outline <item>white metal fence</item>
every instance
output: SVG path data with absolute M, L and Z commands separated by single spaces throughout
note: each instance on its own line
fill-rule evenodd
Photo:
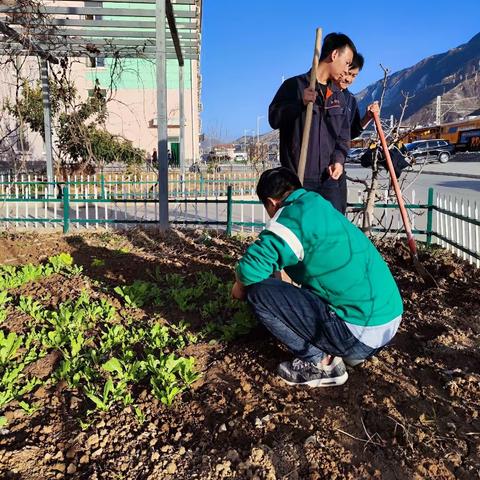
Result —
M 66 225 L 75 229 L 104 228 L 124 228 L 132 225 L 158 222 L 158 187 L 154 178 L 132 178 L 113 175 L 109 178 L 85 177 L 72 178 L 70 183 L 58 182 L 53 192 L 49 190 L 48 185 L 33 177 L 26 176 L 15 182 L 0 176 L 0 228 L 5 230 L 26 228 L 51 229 Z M 215 175 L 200 182 L 199 175 L 192 174 L 186 181 L 178 175 L 171 178 L 169 208 L 169 219 L 172 224 L 186 226 L 201 225 L 223 230 L 229 222 L 231 231 L 247 234 L 256 234 L 262 229 L 267 219 L 265 210 L 255 196 L 256 178 L 228 178 L 222 175 Z M 422 199 L 419 204 L 414 191 L 411 195 L 412 201 L 408 206 L 412 227 L 420 240 L 438 244 L 480 268 L 480 222 L 477 202 L 439 194 L 434 195 L 432 190 L 429 199 Z M 375 210 L 376 224 L 373 230 L 379 232 L 388 230 L 389 234 L 401 233 L 403 228 L 401 218 L 395 204 L 389 200 L 388 192 L 384 192 L 384 203 L 377 203 Z M 348 190 L 349 210 L 348 216 L 356 225 L 361 226 L 364 194 L 358 187 Z M 232 186 L 232 197 L 227 199 L 228 185 Z M 69 192 L 66 199 L 63 192 Z

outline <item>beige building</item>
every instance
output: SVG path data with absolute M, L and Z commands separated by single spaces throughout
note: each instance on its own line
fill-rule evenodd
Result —
M 97 83 L 109 98 L 106 128 L 111 133 L 120 135 L 132 141 L 134 145 L 143 149 L 150 155 L 157 144 L 156 71 L 155 60 L 140 58 L 120 58 L 119 61 L 106 57 L 96 56 L 85 56 L 72 59 L 71 77 L 75 83 L 80 97 L 87 97 Z M 198 59 L 185 59 L 184 72 L 184 158 L 187 166 L 199 159 L 200 109 L 201 78 Z M 168 146 L 174 160 L 179 160 L 180 126 L 179 68 L 177 59 L 167 59 L 167 104 Z M 2 67 L 0 71 L 0 100 L 14 99 L 16 87 L 14 69 Z M 88 28 L 88 21 L 103 21 L 106 17 L 95 15 L 68 15 L 58 14 L 55 18 L 68 20 L 68 30 L 84 30 Z M 44 4 L 57 7 L 102 6 L 110 9 L 114 7 L 129 8 L 138 8 L 138 4 L 121 3 L 64 1 L 49 1 Z M 28 131 L 25 144 L 29 158 L 36 159 L 45 158 L 45 148 L 39 135 Z M 17 63 L 22 65 L 22 76 L 33 82 L 41 77 L 38 59 L 33 56 L 27 59 L 19 57 Z M 196 17 L 191 21 L 196 21 L 199 34 L 198 47 L 200 43 L 201 0 L 196 0 L 189 5 L 179 5 L 175 7 L 195 12 Z M 144 4 L 144 8 L 155 8 L 154 3 Z M 9 20 L 4 14 L 0 13 L 0 20 Z M 78 27 L 72 26 L 72 22 L 82 23 Z M 139 18 L 142 22 L 153 19 Z M 3 116 L 3 122 L 8 120 Z

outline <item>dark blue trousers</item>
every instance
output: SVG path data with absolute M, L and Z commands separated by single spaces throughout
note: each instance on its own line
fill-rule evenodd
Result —
M 331 355 L 361 359 L 367 358 L 375 354 L 379 349 L 372 348 L 364 344 L 355 337 L 346 326 L 344 321 L 339 318 L 319 296 L 305 288 L 300 288 L 277 279 L 270 278 L 259 283 L 254 284 L 247 287 L 247 299 L 254 311 L 258 319 L 275 337 L 289 348 L 295 356 L 305 361 L 316 363 L 320 361 L 327 355 Z
M 312 182 L 306 179 L 304 183 L 305 188 L 320 194 L 327 200 L 331 202 L 334 207 L 345 216 L 347 205 L 347 181 L 345 171 L 338 180 L 334 180 L 328 176 L 326 176 L 319 182 Z

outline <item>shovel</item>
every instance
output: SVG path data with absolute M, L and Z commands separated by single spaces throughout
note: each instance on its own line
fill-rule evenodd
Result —
M 434 287 L 438 287 L 437 283 L 433 277 L 424 267 L 419 260 L 415 240 L 411 228 L 410 223 L 405 206 L 398 182 L 394 169 L 390 154 L 378 113 L 373 112 L 373 116 L 376 128 L 379 136 L 389 172 L 394 189 L 406 233 L 408 245 L 413 263 L 416 270 L 426 285 Z
M 304 129 L 303 130 L 302 141 L 298 169 L 297 173 L 301 183 L 303 184 L 309 141 L 311 126 L 313 111 L 313 102 L 309 102 L 307 105 Z M 319 60 L 322 38 L 322 28 L 316 28 L 316 38 L 311 72 L 310 73 L 310 88 L 316 89 L 316 76 Z

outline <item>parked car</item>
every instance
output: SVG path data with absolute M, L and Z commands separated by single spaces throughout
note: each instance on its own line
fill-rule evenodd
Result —
M 246 153 L 242 152 L 238 152 L 235 154 L 234 161 L 236 162 L 245 163 L 248 161 L 248 157 Z
M 455 147 L 449 141 L 441 139 L 431 139 L 425 140 L 415 141 L 406 145 L 408 153 L 415 163 L 426 163 L 435 162 L 446 163 L 454 153 Z
M 360 163 L 360 159 L 366 150 L 365 148 L 351 148 L 347 154 L 346 161 L 350 163 Z

